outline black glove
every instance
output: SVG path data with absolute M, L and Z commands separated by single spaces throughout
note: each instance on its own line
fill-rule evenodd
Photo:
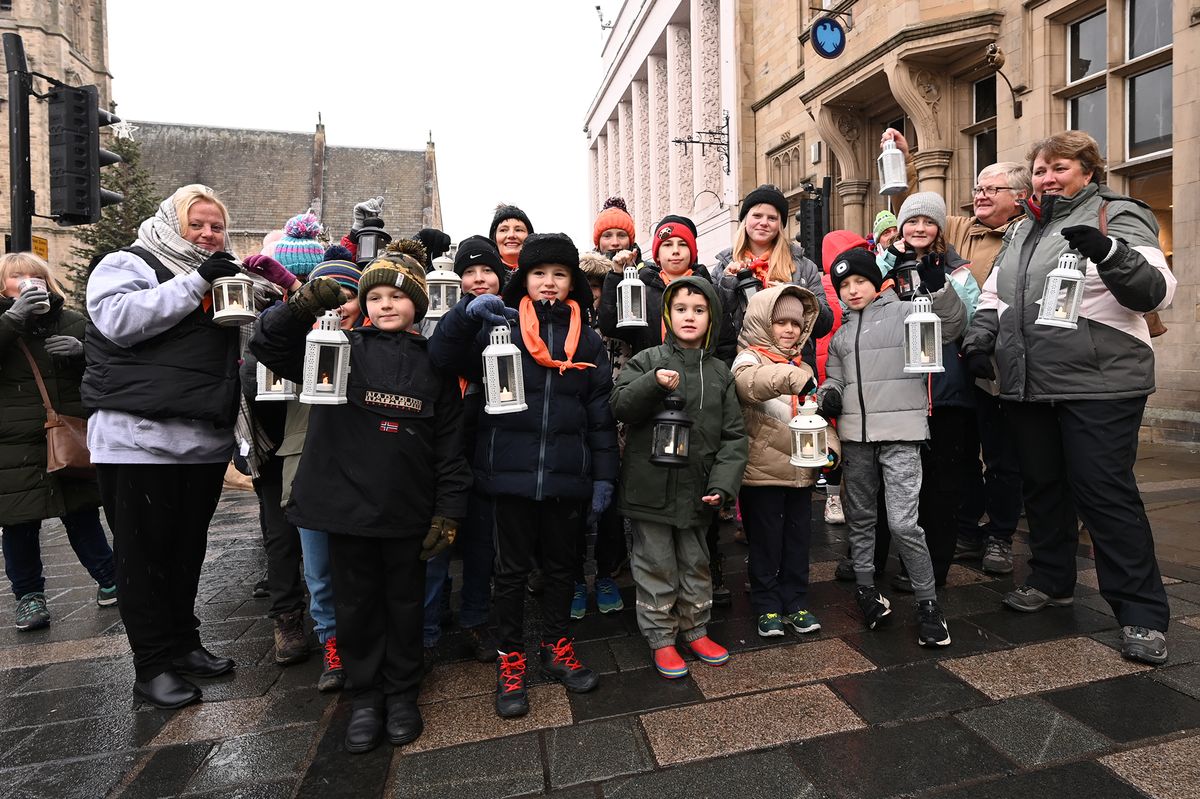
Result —
M 426 561 L 432 558 L 453 544 L 456 537 L 458 524 L 456 521 L 439 516 L 435 516 L 432 520 L 430 529 L 423 541 L 420 556 L 421 560 Z
M 945 286 L 946 279 L 944 265 L 945 261 L 942 255 L 930 252 L 921 258 L 917 270 L 923 288 L 930 293 L 936 292 Z
M 1103 262 L 1113 250 L 1113 240 L 1104 234 L 1097 228 L 1087 225 L 1077 225 L 1063 228 L 1061 232 L 1063 237 L 1067 240 L 1068 246 L 1096 264 Z
M 80 339 L 67 335 L 57 335 L 48 337 L 44 341 L 44 348 L 48 354 L 69 358 L 81 357 L 84 351 L 83 343 Z
M 978 350 L 972 350 L 961 355 L 962 362 L 969 374 L 975 377 L 991 380 L 995 380 L 995 373 L 990 356 L 983 352 Z
M 415 237 L 425 247 L 430 265 L 434 259 L 448 251 L 451 243 L 450 236 L 442 231 L 434 228 L 424 228 L 417 233 Z
M 834 419 L 841 415 L 843 409 L 843 405 L 841 393 L 834 389 L 829 389 L 824 394 L 821 399 L 818 410 L 819 414 L 827 419 Z
M 226 252 L 217 252 L 201 264 L 196 270 L 208 283 L 212 284 L 219 278 L 236 276 L 240 274 L 240 270 L 233 260 L 233 256 Z
M 328 278 L 320 277 L 308 282 L 289 298 L 288 307 L 295 316 L 306 321 L 314 318 L 347 302 L 341 285 Z

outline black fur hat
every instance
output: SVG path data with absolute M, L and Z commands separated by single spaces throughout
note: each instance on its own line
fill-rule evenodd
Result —
M 518 259 L 519 268 L 510 278 L 504 288 L 502 295 L 505 303 L 511 307 L 518 307 L 521 297 L 526 296 L 528 271 L 533 267 L 546 264 L 558 264 L 567 268 L 571 276 L 571 286 L 567 298 L 576 300 L 584 311 L 592 306 L 592 294 L 585 275 L 579 266 L 579 252 L 572 240 L 564 233 L 544 234 L 531 234 L 525 240 Z

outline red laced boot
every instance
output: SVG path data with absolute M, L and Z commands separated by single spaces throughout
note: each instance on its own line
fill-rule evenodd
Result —
M 509 653 L 500 653 L 497 663 L 497 687 L 495 705 L 497 714 L 503 718 L 508 718 L 522 716 L 528 713 L 529 708 L 527 692 L 525 684 L 526 664 L 526 655 L 522 652 L 513 652 Z
M 582 664 L 576 656 L 571 639 L 564 637 L 552 645 L 542 642 L 540 654 L 542 670 L 550 677 L 562 683 L 569 691 L 580 693 L 590 691 L 598 685 L 599 677 L 593 671 Z
M 324 665 L 322 673 L 318 679 L 317 688 L 319 692 L 326 692 L 339 691 L 344 687 L 345 677 L 340 657 L 337 650 L 336 637 L 331 637 L 325 642 L 323 655 Z

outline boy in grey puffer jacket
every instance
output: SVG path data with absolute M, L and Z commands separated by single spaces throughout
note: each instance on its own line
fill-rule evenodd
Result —
M 920 646 L 948 646 L 952 640 L 936 598 L 932 565 L 923 530 L 917 521 L 922 472 L 920 446 L 928 437 L 927 375 L 904 373 L 904 321 L 913 305 L 899 300 L 868 251 L 855 249 L 840 255 L 831 268 L 832 283 L 849 310 L 830 343 L 826 380 L 818 394 L 822 415 L 840 418 L 838 431 L 843 443 L 844 504 L 850 531 L 851 554 L 857 583 L 856 600 L 871 629 L 890 614 L 890 602 L 874 587 L 874 554 L 877 494 L 883 488 L 889 526 L 917 598 Z M 923 286 L 932 293 L 933 310 L 942 321 L 942 341 L 957 339 L 965 327 L 965 310 L 955 290 L 946 288 L 945 272 L 939 267 L 922 266 L 919 273 Z

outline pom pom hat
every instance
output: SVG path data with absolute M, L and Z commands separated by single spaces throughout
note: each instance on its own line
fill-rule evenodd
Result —
M 394 286 L 400 289 L 412 302 L 415 308 L 414 322 L 420 322 L 428 311 L 429 299 L 424 266 L 413 257 L 401 252 L 388 252 L 372 262 L 362 272 L 359 287 L 359 300 L 365 310 L 366 296 L 372 288 L 379 286 Z
M 322 233 L 322 227 L 317 217 L 311 213 L 295 215 L 284 225 L 284 235 L 275 244 L 273 257 L 282 265 L 298 276 L 306 276 L 325 259 L 325 247 L 316 239 Z
M 618 229 L 623 230 L 628 234 L 631 245 L 636 239 L 634 220 L 628 212 L 625 201 L 619 197 L 610 197 L 604 204 L 594 226 L 593 237 L 594 244 L 598 249 L 601 235 L 606 231 L 612 229 Z
M 877 240 L 883 232 L 891 228 L 898 228 L 897 218 L 891 211 L 883 210 L 876 215 L 873 225 L 873 237 Z

